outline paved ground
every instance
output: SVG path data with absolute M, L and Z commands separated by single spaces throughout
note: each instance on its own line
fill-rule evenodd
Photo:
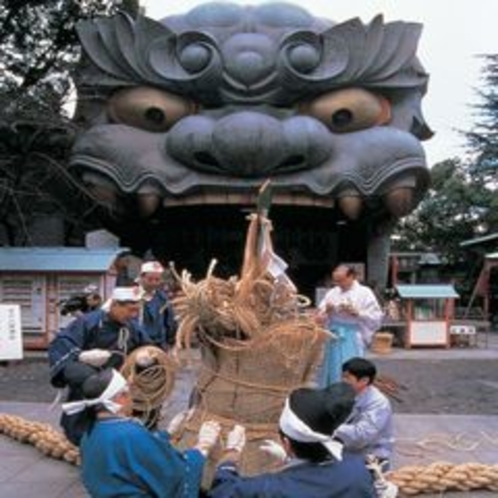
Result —
M 408 388 L 400 392 L 403 403 L 394 402 L 397 444 L 394 459 L 395 469 L 410 464 L 425 465 L 431 462 L 443 460 L 455 463 L 479 462 L 491 464 L 498 464 L 498 349 L 498 334 L 492 334 L 487 349 L 481 342 L 478 348 L 427 349 L 407 350 L 394 349 L 389 355 L 371 355 L 381 373 L 393 377 Z M 0 436 L 0 498 L 78 498 L 87 496 L 79 481 L 77 469 L 68 464 L 44 457 L 34 448 Z M 56 391 L 49 387 L 47 365 L 43 355 L 36 354 L 21 362 L 0 368 L 0 413 L 12 413 L 33 420 L 57 424 L 59 409 L 49 410 Z M 195 363 L 182 369 L 178 377 L 174 394 L 165 410 L 165 419 L 184 407 L 195 375 Z M 445 493 L 444 497 L 465 498 L 492 497 L 497 493 L 475 492 Z M 443 495 L 423 495 L 429 498 Z

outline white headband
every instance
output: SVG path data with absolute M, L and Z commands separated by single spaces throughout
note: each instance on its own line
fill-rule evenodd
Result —
M 140 274 L 147 273 L 163 273 L 164 269 L 162 265 L 158 262 L 154 261 L 150 261 L 142 264 L 140 270 Z
M 112 292 L 111 297 L 111 301 L 128 302 L 136 302 L 140 301 L 139 289 L 135 286 L 131 287 L 115 287 Z
M 336 460 L 342 460 L 342 451 L 343 445 L 337 441 L 333 439 L 333 435 L 328 436 L 314 431 L 301 420 L 297 416 L 290 407 L 289 400 L 287 399 L 279 421 L 279 426 L 283 433 L 290 438 L 298 442 L 311 443 L 321 443 Z
M 127 389 L 127 381 L 120 373 L 113 369 L 113 373 L 111 381 L 105 390 L 98 398 L 90 399 L 85 399 L 78 401 L 66 403 L 62 404 L 62 409 L 65 414 L 72 415 L 78 413 L 86 409 L 86 408 L 98 405 L 103 405 L 106 409 L 112 413 L 117 413 L 122 407 L 121 405 L 111 400 L 116 396 Z

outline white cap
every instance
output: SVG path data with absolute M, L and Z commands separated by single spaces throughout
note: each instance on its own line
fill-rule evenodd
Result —
M 127 301 L 136 302 L 140 301 L 140 292 L 138 287 L 115 287 L 112 292 L 111 297 L 111 301 L 120 301 L 122 302 Z
M 141 274 L 146 273 L 161 273 L 165 272 L 163 267 L 159 262 L 155 261 L 150 261 L 142 264 L 141 267 L 140 272 Z
M 88 284 L 83 290 L 84 293 L 87 294 L 94 294 L 98 293 L 99 289 L 97 285 L 92 284 Z

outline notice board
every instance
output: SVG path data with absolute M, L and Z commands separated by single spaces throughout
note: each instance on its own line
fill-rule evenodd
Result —
M 18 360 L 23 358 L 23 347 L 21 323 L 21 314 L 20 305 L 12 304 L 0 304 L 0 361 L 11 360 Z

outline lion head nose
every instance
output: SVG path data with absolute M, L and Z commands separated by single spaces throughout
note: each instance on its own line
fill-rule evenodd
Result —
M 237 165 L 238 173 L 243 176 L 256 176 L 266 173 L 276 167 L 285 155 L 283 131 L 280 123 L 272 118 L 258 113 L 248 112 L 242 112 L 224 118 L 218 122 L 213 132 L 213 140 L 219 158 L 221 162 L 231 166 Z

